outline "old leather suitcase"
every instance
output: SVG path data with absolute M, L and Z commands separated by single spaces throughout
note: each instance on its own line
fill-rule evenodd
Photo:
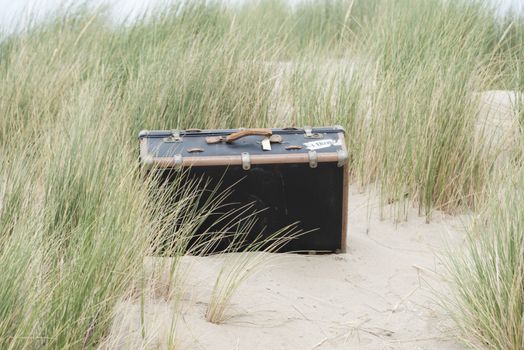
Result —
M 347 154 L 343 127 L 337 127 L 266 129 L 201 130 L 196 129 L 155 131 L 145 130 L 140 132 L 140 160 L 144 167 L 156 173 L 160 172 L 168 180 L 184 169 L 188 179 L 205 177 L 214 185 L 225 188 L 233 187 L 233 192 L 228 199 L 232 203 L 243 204 L 252 203 L 259 210 L 257 224 L 252 228 L 251 239 L 261 234 L 268 235 L 294 222 L 306 233 L 288 242 L 280 251 L 306 252 L 344 252 L 346 247 L 347 181 Z M 217 246 L 216 250 L 224 249 L 226 243 Z M 202 233 L 207 227 L 200 227 Z

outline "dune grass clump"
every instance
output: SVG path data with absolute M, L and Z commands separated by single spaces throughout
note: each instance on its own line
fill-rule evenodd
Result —
M 524 218 L 523 214 L 524 192 L 524 177 L 522 153 L 522 120 L 523 63 L 522 56 L 524 44 L 523 18 L 510 16 L 499 23 L 497 29 L 504 39 L 498 41 L 492 56 L 502 65 L 492 65 L 490 69 L 502 69 L 495 74 L 501 78 L 508 89 L 513 90 L 515 98 L 512 107 L 518 130 L 513 130 L 518 137 L 510 143 L 505 152 L 510 155 L 497 161 L 485 193 L 486 201 L 475 216 L 463 246 L 449 251 L 447 259 L 448 275 L 450 279 L 450 297 L 444 297 L 444 303 L 459 327 L 462 339 L 472 347 L 482 349 L 524 349 Z
M 237 231 L 239 233 L 229 245 L 228 252 L 236 254 L 227 254 L 224 260 L 214 283 L 209 303 L 206 312 L 206 320 L 212 323 L 219 324 L 223 322 L 227 319 L 227 311 L 230 306 L 231 300 L 244 281 L 263 268 L 274 259 L 276 255 L 270 254 L 276 252 L 292 240 L 303 234 L 292 225 L 284 228 L 264 238 L 260 235 L 251 242 L 246 242 L 246 237 L 242 234 L 250 231 L 256 221 L 256 213 L 254 213 L 241 223 Z
M 473 92 L 484 89 L 486 78 L 482 73 L 482 66 L 490 64 L 487 41 L 492 35 L 487 24 L 493 20 L 484 7 L 466 3 L 433 1 L 419 2 L 401 1 L 396 3 L 387 2 L 378 17 L 380 24 L 372 36 L 371 53 L 377 63 L 369 129 L 374 136 L 367 138 L 368 156 L 361 160 L 367 173 L 362 176 L 378 179 L 384 203 L 399 201 L 395 215 L 398 219 L 406 218 L 401 204 L 417 203 L 420 212 L 429 219 L 433 208 L 449 211 L 462 208 L 474 208 L 477 196 L 482 191 L 492 160 L 481 157 L 472 132 L 476 122 L 477 102 Z
M 524 348 L 524 215 L 522 203 L 524 202 L 524 170 L 509 168 L 505 171 L 513 174 L 502 180 L 500 184 L 494 184 L 491 189 L 489 202 L 476 218 L 469 232 L 463 249 L 456 249 L 451 252 L 448 259 L 452 290 L 452 297 L 448 299 L 446 305 L 461 330 L 464 341 L 474 347 L 501 350 L 516 350 Z
M 5 293 L 16 290 L 14 295 L 2 299 L 2 307 L 10 310 L 9 300 L 14 303 L 11 314 L 4 314 L 0 335 L 3 348 L 92 348 L 105 337 L 112 319 L 113 307 L 127 290 L 140 269 L 143 255 L 147 248 L 149 234 L 152 229 L 146 197 L 146 185 L 138 179 L 138 164 L 133 164 L 132 155 L 122 144 L 118 129 L 124 124 L 118 124 L 109 111 L 110 99 L 103 93 L 105 88 L 95 83 L 78 84 L 70 93 L 60 97 L 64 104 L 56 116 L 43 109 L 40 115 L 33 115 L 47 132 L 38 134 L 32 124 L 16 124 L 16 118 L 10 118 L 16 141 L 2 148 L 2 183 L 6 184 L 0 194 L 2 237 L 0 247 L 6 280 L 12 286 L 4 289 Z M 8 280 L 12 270 L 14 280 Z
M 33 285 L 39 282 L 37 274 L 32 272 L 41 264 L 41 255 L 35 254 L 39 246 L 40 237 L 42 230 L 41 224 L 34 220 L 27 220 L 28 216 L 37 218 L 41 213 L 31 204 L 35 198 L 31 190 L 31 175 L 21 162 L 10 163 L 5 157 L 0 157 L 0 260 L 2 264 L 2 277 L 0 281 L 0 348 L 21 348 L 27 341 L 19 339 L 31 335 L 31 329 L 25 325 L 37 317 L 33 311 L 38 304 L 34 297 L 35 293 Z M 31 149 L 17 149 L 20 160 L 29 161 Z

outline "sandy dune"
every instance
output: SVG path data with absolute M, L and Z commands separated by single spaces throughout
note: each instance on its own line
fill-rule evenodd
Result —
M 477 137 L 483 137 L 485 146 L 489 152 L 495 152 L 498 161 L 505 161 L 511 156 L 511 152 L 517 144 L 520 137 L 521 129 L 519 112 L 522 113 L 523 101 L 523 94 L 515 91 L 507 90 L 492 90 L 485 91 L 476 95 L 479 100 L 479 111 L 475 128 L 475 133 Z
M 380 221 L 374 196 L 357 193 L 353 188 L 350 196 L 348 254 L 315 256 L 299 255 L 272 255 L 269 263 L 245 282 L 236 294 L 228 311 L 228 320 L 219 325 L 208 323 L 204 317 L 214 281 L 225 257 L 187 258 L 183 261 L 188 273 L 183 294 L 178 298 L 168 296 L 168 279 L 157 265 L 154 279 L 159 281 L 145 301 L 142 308 L 140 299 L 122 302 L 116 312 L 114 324 L 106 346 L 112 348 L 243 349 L 462 349 L 461 345 L 452 340 L 451 324 L 436 304 L 433 291 L 441 291 L 446 287 L 439 274 L 444 270 L 435 255 L 447 244 L 457 244 L 462 240 L 466 217 L 448 217 L 436 213 L 432 223 L 426 225 L 424 218 L 417 217 L 415 209 L 410 214 L 409 221 L 396 225 L 389 220 Z M 149 260 L 148 269 L 162 260 Z

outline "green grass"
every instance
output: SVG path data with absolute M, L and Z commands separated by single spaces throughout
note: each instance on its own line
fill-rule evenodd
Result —
M 196 212 L 194 203 L 198 195 L 179 188 L 186 197 L 165 213 L 163 199 L 151 200 L 150 183 L 144 183 L 137 164 L 138 144 L 136 136 L 140 129 L 209 128 L 323 125 L 338 124 L 346 127 L 352 180 L 361 186 L 374 185 L 380 189 L 382 204 L 397 203 L 390 215 L 397 220 L 407 220 L 407 207 L 415 204 L 429 221 L 435 208 L 452 213 L 481 209 L 486 203 L 499 149 L 486 151 L 483 141 L 475 138 L 477 92 L 487 89 L 524 90 L 524 21 L 520 18 L 495 19 L 492 10 L 472 1 L 402 0 L 309 1 L 292 9 L 281 1 L 266 0 L 232 9 L 213 2 L 200 2 L 187 6 L 173 5 L 172 9 L 115 28 L 105 14 L 84 9 L 52 17 L 17 34 L 5 35 L 0 45 L 0 263 L 3 268 L 0 290 L 0 348 L 94 348 L 107 336 L 113 307 L 135 286 L 151 239 L 174 232 L 168 221 L 184 217 L 175 251 L 180 256 L 196 224 L 210 214 Z M 517 167 L 523 162 L 517 149 L 512 160 Z M 505 217 L 511 225 L 517 217 Z M 209 210 L 217 209 L 218 203 L 210 204 Z
M 522 205 L 524 198 L 524 170 L 508 167 L 505 171 L 515 174 L 492 186 L 489 202 L 475 219 L 472 228 L 468 231 L 467 241 L 463 249 L 453 249 L 447 261 L 451 279 L 452 293 L 446 304 L 461 330 L 464 341 L 474 347 L 492 349 L 522 349 L 524 345 L 524 219 Z

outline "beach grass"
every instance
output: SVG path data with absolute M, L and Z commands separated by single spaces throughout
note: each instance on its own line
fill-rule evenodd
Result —
M 314 126 L 339 124 L 346 129 L 350 158 L 351 180 L 364 188 L 373 184 L 380 192 L 382 205 L 396 203 L 392 212 L 382 214 L 398 221 L 407 219 L 407 208 L 414 205 L 429 222 L 435 209 L 457 214 L 477 210 L 494 216 L 489 236 L 471 239 L 467 246 L 495 253 L 512 242 L 506 239 L 520 221 L 517 193 L 502 197 L 509 214 L 493 209 L 491 183 L 501 150 L 487 142 L 489 135 L 475 133 L 479 91 L 488 90 L 524 90 L 524 22 L 520 17 L 495 18 L 494 11 L 479 1 L 310 1 L 292 7 L 283 1 L 267 0 L 230 8 L 218 2 L 177 3 L 168 9 L 122 25 L 114 25 L 106 13 L 82 8 L 55 15 L 23 28 L 15 34 L 4 35 L 0 45 L 0 259 L 3 273 L 0 282 L 0 347 L 8 349 L 29 348 L 96 348 L 107 336 L 115 304 L 130 293 L 143 269 L 143 260 L 163 235 L 181 235 L 173 253 L 185 255 L 187 240 L 217 204 L 210 205 L 209 212 L 195 213 L 198 195 L 179 188 L 187 199 L 174 204 L 166 214 L 163 197 L 151 198 L 153 183 L 143 177 L 138 164 L 138 131 L 142 129 Z M 224 309 L 252 260 L 232 265 L 242 270 L 231 278 L 224 272 L 217 279 L 215 303 L 217 312 L 207 318 L 218 322 L 224 318 Z M 511 308 L 513 324 L 491 315 L 492 325 L 513 334 L 508 346 L 517 342 L 518 295 L 511 291 L 494 306 Z M 471 275 L 459 288 L 491 289 L 493 280 L 475 281 Z M 504 269 L 506 283 L 516 274 L 506 261 L 484 269 Z M 457 261 L 453 269 L 458 276 L 478 260 Z M 462 303 L 463 321 L 472 320 L 472 304 Z M 517 145 L 510 160 L 517 166 L 523 162 Z M 515 247 L 502 251 L 517 262 L 519 250 Z M 187 218 L 174 230 L 169 221 Z M 478 331 L 476 339 L 484 342 L 485 333 Z
M 522 186 L 524 179 L 522 169 L 509 168 L 505 169 L 512 176 L 505 176 L 491 187 L 489 203 L 478 215 L 468 233 L 465 246 L 450 250 L 447 263 L 451 285 L 451 297 L 444 298 L 446 306 L 460 328 L 463 341 L 475 348 L 500 349 L 522 349 L 524 345 L 524 238 L 522 207 L 523 195 Z

